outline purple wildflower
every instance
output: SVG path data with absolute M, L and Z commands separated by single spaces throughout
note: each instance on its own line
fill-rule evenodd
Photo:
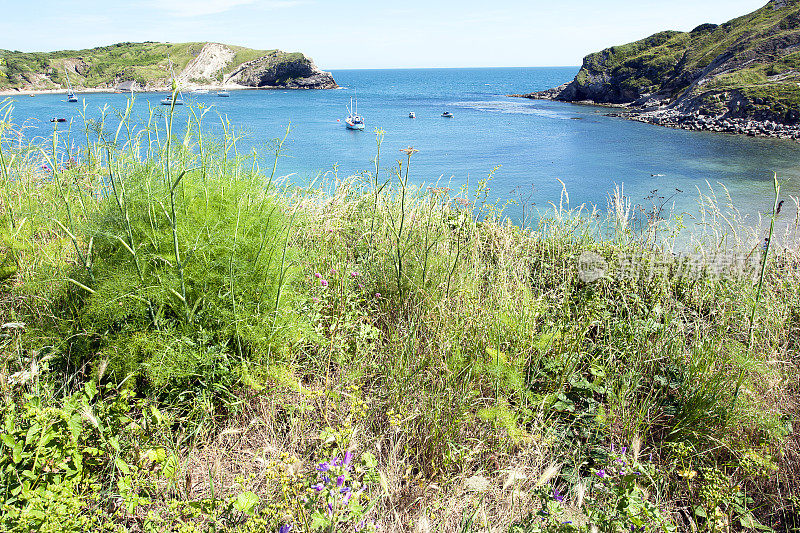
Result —
M 323 287 L 327 287 L 329 285 L 328 281 L 324 279 L 320 279 L 320 285 Z
M 328 503 L 328 516 L 332 516 L 333 514 L 333 507 L 331 503 Z
M 621 453 L 624 454 L 626 453 L 627 449 L 627 447 L 622 447 L 621 449 Z
M 322 275 L 318 272 L 313 275 L 318 279 L 322 278 Z
M 359 289 L 363 289 L 364 285 L 363 287 L 363 284 L 359 283 L 358 285 Z
M 338 476 L 336 481 L 337 487 L 342 487 L 342 486 L 344 483 L 345 479 L 344 475 L 339 475 L 341 476 Z
M 601 478 L 605 478 L 606 477 L 606 473 L 604 469 L 600 469 L 597 473 L 596 471 L 596 475 Z
M 376 292 L 375 297 L 379 299 L 380 297 L 381 299 L 381 293 L 377 293 Z
M 323 490 L 325 485 L 321 482 L 314 485 L 312 485 L 311 489 L 312 488 L 318 492 L 322 491 Z
M 340 493 L 342 494 L 346 494 L 350 492 L 351 492 L 351 488 L 346 486 L 345 486 L 340 489 Z
M 351 273 L 351 277 L 357 277 L 361 275 L 360 273 L 356 271 L 352 271 Z
M 353 455 L 351 451 L 347 451 L 344 456 L 343 466 L 344 465 L 349 465 L 352 459 L 352 455 Z
M 316 467 L 317 471 L 322 472 L 326 472 L 330 469 L 330 465 L 329 462 L 324 462 L 322 463 L 321 463 Z
M 564 498 L 563 496 L 557 488 L 555 488 L 553 492 L 553 496 L 554 500 L 560 503 L 563 502 Z
M 614 445 L 612 442 L 610 446 L 610 451 L 613 452 L 614 452 Z
M 292 525 L 290 524 L 286 524 L 282 526 L 281 526 L 279 530 L 279 533 L 288 533 L 291 531 L 292 527 Z
M 352 492 L 348 492 L 344 497 L 342 501 L 342 503 L 344 506 L 348 505 L 349 502 L 352 496 Z

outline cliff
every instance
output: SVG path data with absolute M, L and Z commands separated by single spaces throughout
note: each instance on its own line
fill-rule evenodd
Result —
M 800 117 L 800 0 L 771 0 L 766 6 L 752 13 L 720 25 L 704 24 L 689 32 L 665 31 L 636 42 L 611 48 L 588 55 L 574 81 L 557 88 L 521 96 L 533 98 L 615 105 L 629 108 L 631 118 L 674 126 L 750 133 L 756 121 L 755 134 L 779 130 L 793 136 Z
M 186 88 L 224 85 L 233 87 L 330 89 L 337 86 L 331 74 L 320 70 L 312 61 L 301 53 L 288 53 L 277 50 L 258 50 L 216 43 L 123 43 L 86 50 L 34 53 L 0 50 L 0 90 L 13 90 L 28 91 L 65 89 L 67 85 L 66 71 L 74 89 L 115 89 L 120 83 L 132 81 L 145 90 L 167 90 L 171 86 L 169 65 L 171 60 L 180 85 Z

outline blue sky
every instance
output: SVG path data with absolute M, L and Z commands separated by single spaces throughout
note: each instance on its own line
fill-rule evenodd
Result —
M 266 49 L 271 48 L 306 52 L 324 69 L 359 68 L 523 66 L 578 65 L 585 53 L 635 40 L 664 29 L 689 30 L 704 22 L 720 23 L 762 7 L 767 0 L 600 0 L 541 1 L 409 0 L 402 2 L 347 0 L 1 0 L 0 48 L 33 51 L 83 48 L 125 41 L 215 41 Z

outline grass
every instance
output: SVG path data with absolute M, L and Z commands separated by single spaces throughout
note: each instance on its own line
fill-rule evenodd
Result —
M 568 208 L 566 195 L 531 228 L 517 227 L 484 198 L 488 179 L 472 190 L 413 184 L 414 150 L 405 150 L 396 165 L 384 167 L 378 131 L 374 169 L 355 176 L 322 175 L 309 185 L 285 182 L 271 166 L 263 173 L 255 159 L 238 158 L 234 131 L 216 139 L 199 135 L 206 110 L 193 110 L 186 138 L 176 138 L 155 120 L 146 128 L 124 121 L 115 137 L 86 135 L 86 148 L 75 153 L 63 132 L 43 143 L 1 143 L 3 273 L 0 385 L 3 399 L 0 462 L 3 528 L 11 530 L 218 531 L 352 531 L 557 531 L 704 530 L 768 527 L 787 531 L 798 527 L 798 273 L 796 201 L 786 200 L 767 253 L 759 254 L 760 231 L 742 226 L 724 195 L 702 194 L 698 224 L 688 239 L 696 255 L 675 259 L 671 253 L 681 221 L 635 218 L 621 189 L 611 194 L 607 213 Z M 711 261 L 722 251 L 744 252 L 749 275 L 739 275 L 732 265 Z M 13 113 L 3 113 L 2 133 L 14 132 Z M 276 141 L 275 168 L 282 162 L 282 142 Z

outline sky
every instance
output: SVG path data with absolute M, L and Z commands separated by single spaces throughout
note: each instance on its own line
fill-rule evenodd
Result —
M 667 29 L 688 31 L 704 22 L 721 23 L 764 6 L 767 0 L 572 0 L 565 2 L 534 0 L 406 0 L 402 2 L 351 0 L 0 0 L 0 49 L 31 51 L 80 49 L 126 41 L 212 41 L 258 48 L 304 52 L 323 69 L 372 68 L 579 66 L 584 55 L 617 44 L 630 42 Z

